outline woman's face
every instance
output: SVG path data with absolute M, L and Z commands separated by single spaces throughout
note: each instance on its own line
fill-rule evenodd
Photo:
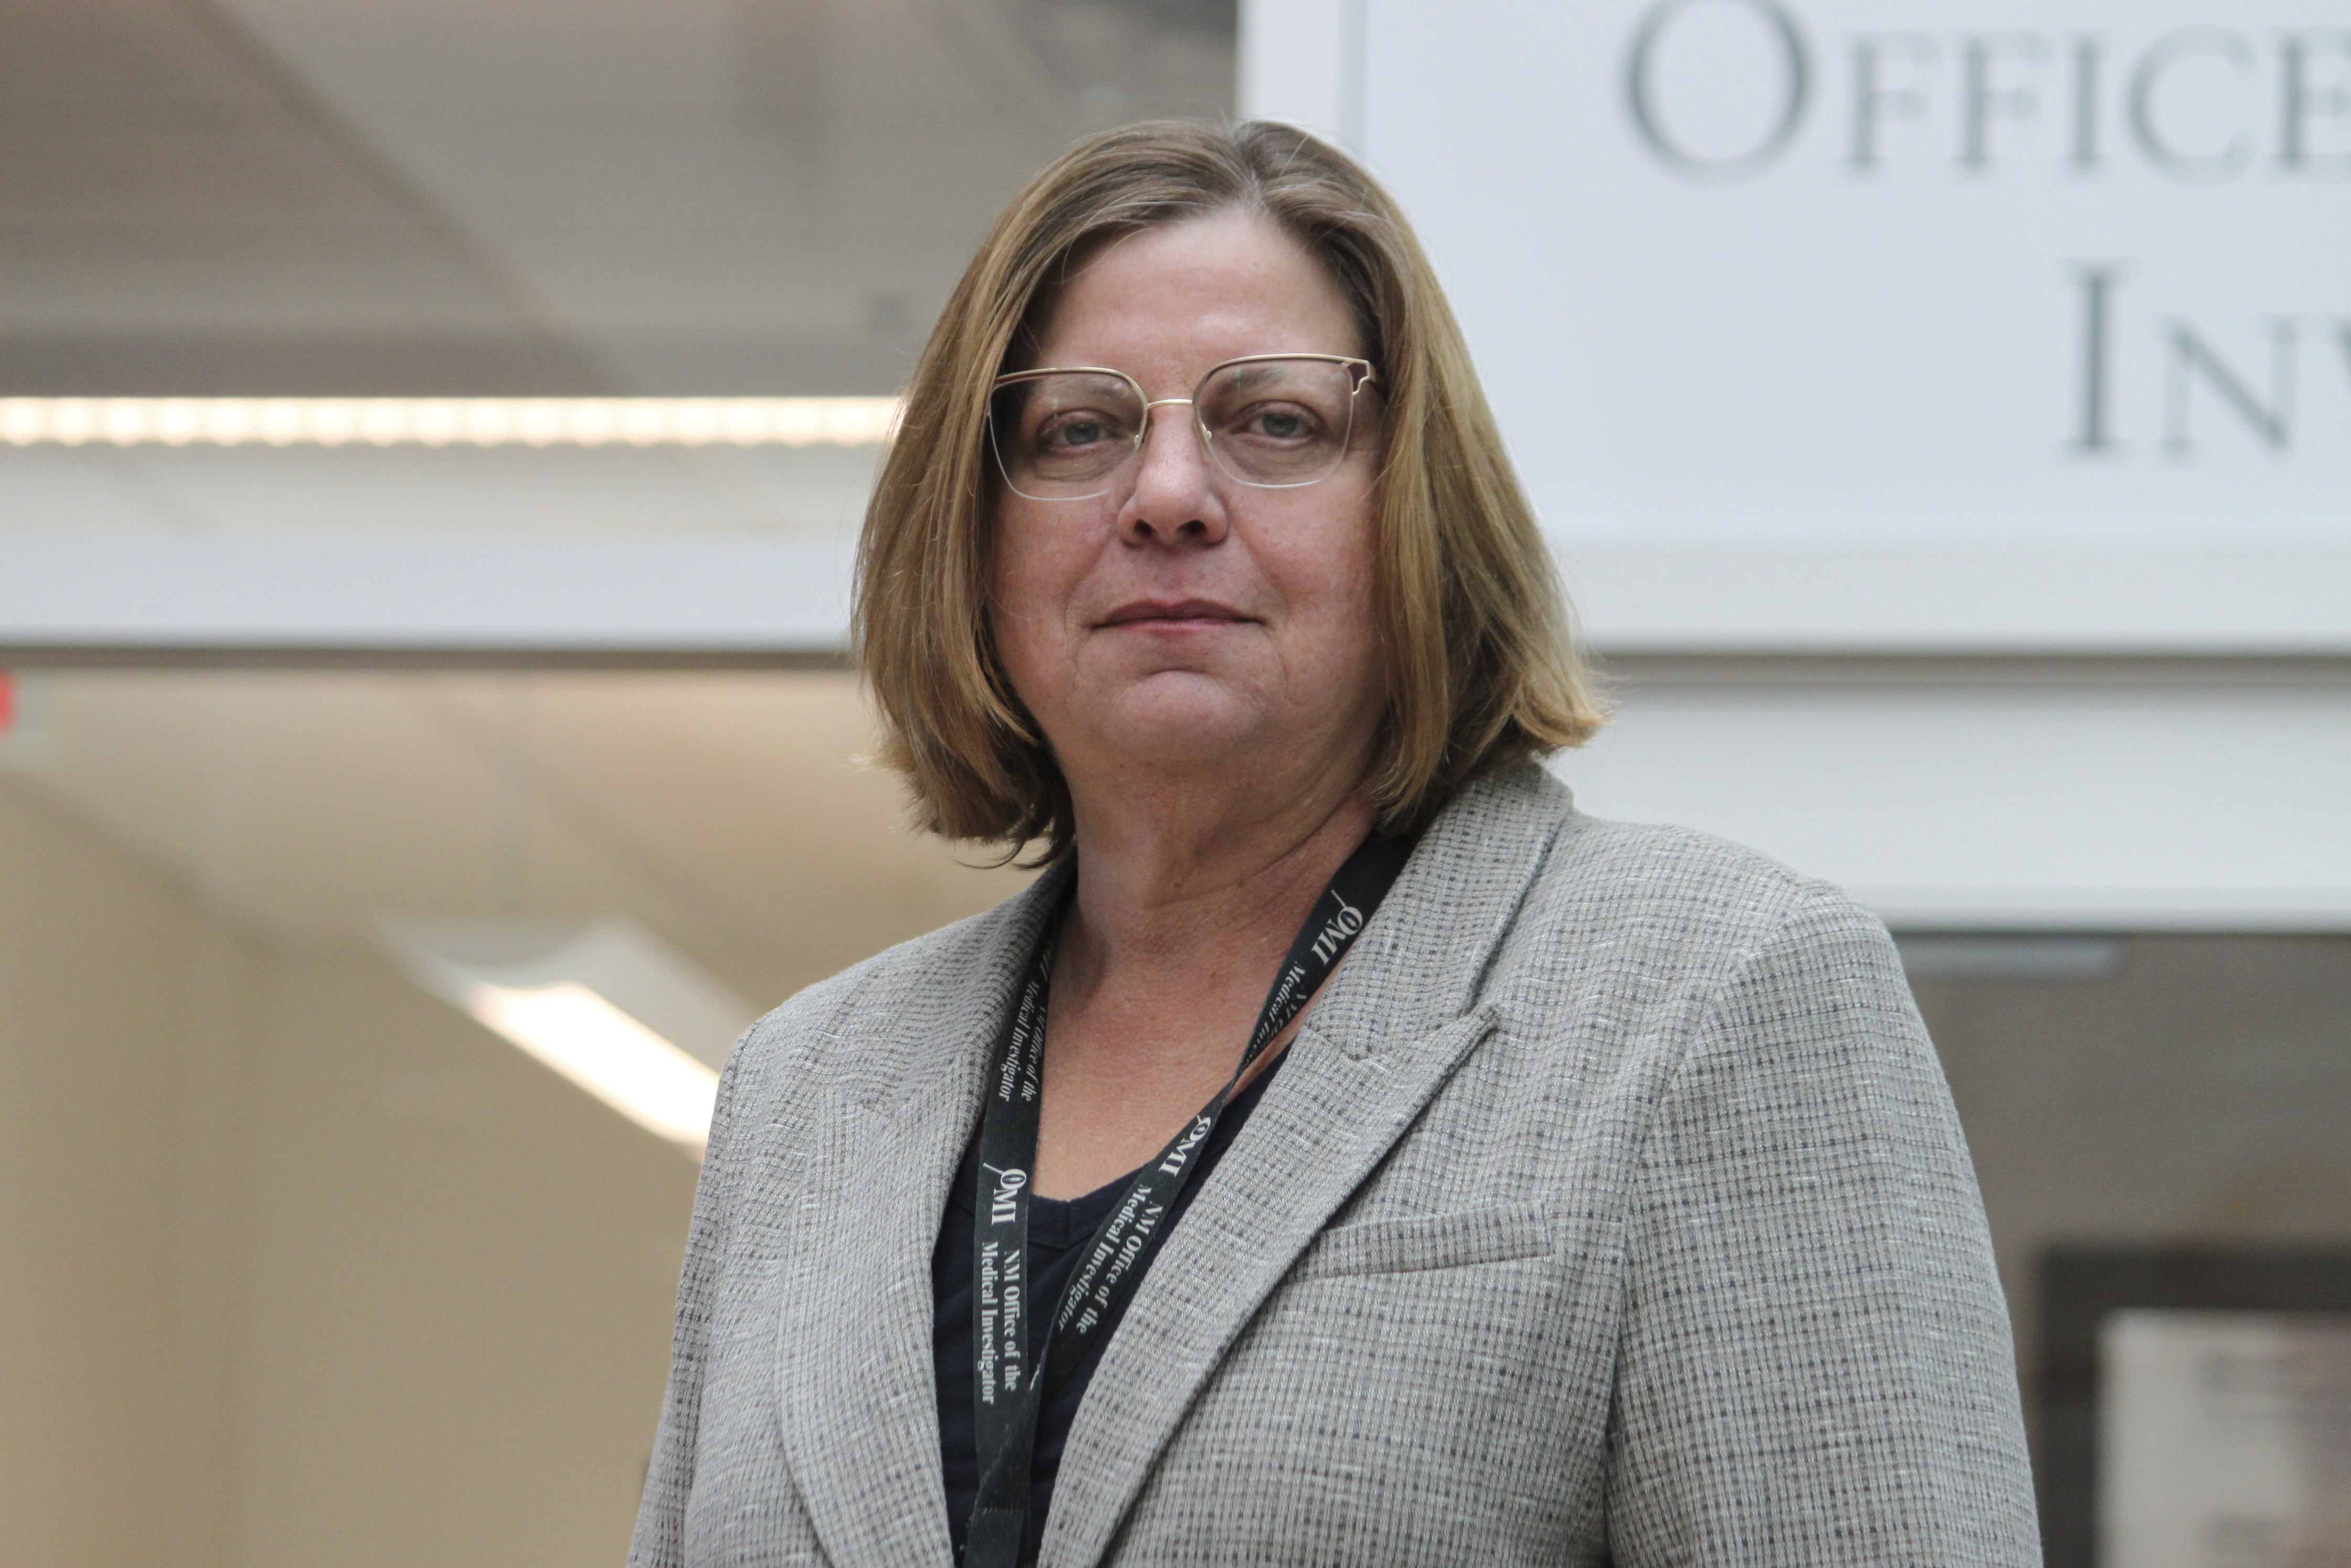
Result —
M 1384 700 L 1374 601 L 1374 497 L 1377 454 L 1375 392 L 1360 393 L 1354 443 L 1330 477 L 1297 488 L 1253 488 L 1228 476 L 1201 447 L 1188 404 L 1152 408 L 1144 453 L 1099 498 L 1036 500 L 1012 492 L 997 474 L 992 625 L 1010 680 L 1071 775 L 1202 769 L 1270 746 L 1316 768 L 1364 766 Z M 1189 398 L 1205 373 L 1228 360 L 1264 353 L 1363 354 L 1353 311 L 1317 258 L 1266 218 L 1237 210 L 1143 231 L 1102 248 L 1061 288 L 1043 323 L 1037 367 L 1103 367 L 1132 374 L 1150 400 Z

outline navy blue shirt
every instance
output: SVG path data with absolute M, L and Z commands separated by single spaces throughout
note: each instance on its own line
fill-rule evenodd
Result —
M 932 1264 L 935 1301 L 935 1358 L 944 1472 L 952 1540 L 957 1563 L 963 1558 L 978 1482 L 972 1306 L 978 1151 L 976 1139 L 956 1176 Z M 1133 1173 L 1072 1200 L 1030 1197 L 1028 1275 L 1035 1300 L 1055 1303 L 1101 1221 L 1115 1207 Z M 1023 1562 L 1035 1560 L 1064 1445 L 1092 1372 L 1119 1322 L 1113 1316 L 1061 1384 L 1048 1386 L 1040 1412 Z M 1200 1163 L 1136 1263 L 1137 1274 L 1146 1268 L 1248 1118 L 1287 1055 L 1286 1050 L 1230 1102 L 1201 1153 Z

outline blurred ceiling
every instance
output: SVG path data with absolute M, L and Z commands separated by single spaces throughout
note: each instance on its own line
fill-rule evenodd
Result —
M 1224 112 L 1234 90 L 1234 0 L 6 0 L 0 19 L 0 389 L 22 394 L 840 393 L 893 391 L 978 234 L 1021 180 L 1075 134 L 1143 114 Z
M 0 789 L 23 789 L 100 831 L 225 914 L 279 942 L 307 948 L 370 946 L 383 915 L 631 914 L 763 1008 L 883 946 L 991 905 L 1027 882 L 1019 871 L 976 869 L 950 847 L 910 831 L 895 779 L 860 762 L 872 737 L 852 678 L 827 674 L 461 674 L 377 672 L 57 672 L 27 684 L 27 742 L 0 759 Z

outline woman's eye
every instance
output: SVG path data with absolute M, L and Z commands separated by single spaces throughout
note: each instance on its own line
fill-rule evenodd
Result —
M 1070 450 L 1101 444 L 1113 438 L 1105 423 L 1097 418 L 1087 416 L 1065 416 L 1050 423 L 1040 432 L 1038 444 L 1041 448 Z
M 1273 405 L 1252 409 L 1241 423 L 1242 434 L 1277 441 L 1294 441 L 1310 437 L 1315 434 L 1315 423 L 1302 411 L 1291 406 Z

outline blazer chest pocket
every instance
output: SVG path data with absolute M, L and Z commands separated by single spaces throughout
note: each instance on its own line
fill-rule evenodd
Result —
M 1552 1218 L 1542 1205 L 1528 1202 L 1346 1224 L 1327 1230 L 1301 1255 L 1290 1278 L 1297 1281 L 1339 1276 L 1413 1272 L 1520 1260 L 1550 1253 L 1555 1245 Z

